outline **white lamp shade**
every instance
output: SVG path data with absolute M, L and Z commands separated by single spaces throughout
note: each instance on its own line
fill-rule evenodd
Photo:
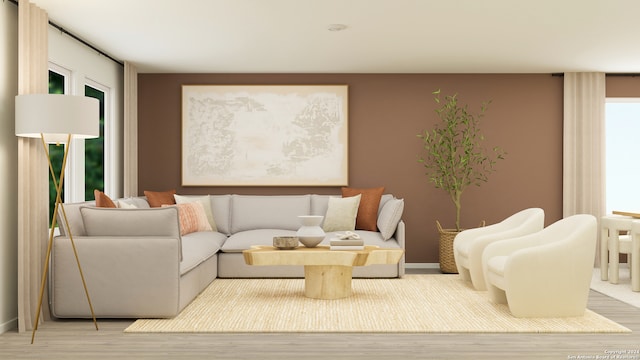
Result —
M 42 133 L 46 142 L 51 143 L 65 143 L 70 133 L 76 138 L 94 138 L 99 137 L 99 100 L 90 97 L 53 94 L 30 94 L 15 96 L 15 130 L 16 136 L 25 137 L 40 137 Z

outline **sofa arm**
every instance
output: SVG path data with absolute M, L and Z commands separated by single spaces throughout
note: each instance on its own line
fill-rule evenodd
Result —
M 403 220 L 400 220 L 396 229 L 394 236 L 399 245 L 406 253 L 405 238 L 405 224 Z M 405 255 L 404 253 L 399 262 L 398 267 L 399 265 L 398 272 L 398 277 L 403 277 L 405 273 Z
M 179 308 L 179 287 L 180 243 L 178 238 L 167 237 L 87 236 L 85 237 L 74 237 L 74 241 L 94 311 L 97 317 L 110 318 L 168 317 L 176 316 Z M 52 315 L 56 317 L 90 318 L 91 314 L 69 237 L 56 237 L 53 242 L 50 277 L 50 298 Z

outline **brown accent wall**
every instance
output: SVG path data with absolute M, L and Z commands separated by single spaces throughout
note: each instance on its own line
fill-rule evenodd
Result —
M 500 145 L 508 152 L 507 159 L 498 164 L 496 173 L 491 175 L 488 183 L 468 189 L 463 195 L 462 227 L 474 227 L 483 220 L 492 224 L 526 207 L 542 207 L 546 213 L 546 225 L 562 217 L 562 116 L 563 78 L 546 74 L 478 74 L 147 74 L 139 74 L 139 191 L 174 189 L 183 194 L 211 193 L 264 194 L 293 194 L 306 193 L 339 194 L 341 189 L 333 187 L 182 187 L 180 178 L 181 84 L 347 84 L 349 88 L 349 172 L 350 186 L 359 187 L 385 186 L 388 192 L 405 199 L 404 220 L 407 226 L 407 263 L 438 263 L 438 236 L 435 224 L 436 218 L 446 227 L 454 226 L 454 208 L 444 191 L 435 188 L 427 181 L 422 165 L 417 162 L 422 146 L 416 135 L 436 121 L 432 91 L 440 88 L 445 94 L 458 93 L 460 101 L 468 104 L 473 111 L 478 110 L 482 101 L 493 100 L 481 125 L 488 146 Z
M 640 98 L 640 75 L 635 76 L 606 76 L 606 97 L 633 97 Z

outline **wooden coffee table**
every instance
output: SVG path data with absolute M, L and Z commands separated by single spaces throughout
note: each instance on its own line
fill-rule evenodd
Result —
M 353 266 L 365 266 L 375 264 L 394 264 L 399 262 L 404 252 L 402 249 L 382 248 L 375 246 L 365 246 L 364 250 L 355 251 L 345 250 L 329 250 L 329 246 L 320 246 L 312 248 L 300 247 L 293 250 L 280 250 L 271 246 L 252 246 L 251 249 L 243 251 L 245 262 L 249 265 L 303 265 L 305 280 L 305 296 L 317 299 L 337 299 L 351 296 L 351 286 Z

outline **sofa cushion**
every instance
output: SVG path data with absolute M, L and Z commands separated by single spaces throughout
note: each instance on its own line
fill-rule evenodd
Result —
M 201 196 L 191 196 L 177 195 L 177 193 L 174 197 L 176 204 L 181 204 L 194 202 L 198 202 L 202 204 L 206 217 L 212 231 L 217 231 L 217 228 L 211 207 L 211 201 L 209 195 Z
M 182 237 L 182 245 L 183 259 L 180 265 L 180 274 L 183 275 L 196 267 L 217 253 L 227 238 L 225 235 L 218 232 L 206 231 L 201 231 L 188 234 Z
M 136 209 L 139 207 L 134 204 L 129 203 L 129 202 L 118 200 L 117 202 L 117 206 L 118 208 L 127 209 Z
M 172 205 L 176 203 L 174 198 L 175 190 L 170 190 L 158 192 L 159 191 L 149 191 L 145 190 L 144 193 L 151 208 L 152 207 L 160 207 L 163 205 Z
M 298 218 L 299 215 L 310 215 L 310 195 L 261 196 L 241 195 L 233 195 L 231 199 L 231 235 L 242 231 L 258 229 L 270 229 L 297 230 L 301 225 Z
M 231 195 L 210 195 L 211 207 L 212 213 L 214 217 L 216 223 L 217 231 L 227 235 L 231 234 L 230 233 L 230 209 Z
M 164 207 L 174 206 L 178 208 L 179 216 L 180 231 L 181 235 L 189 234 L 194 232 L 205 231 L 213 231 L 208 221 L 203 204 L 199 202 L 192 202 L 190 203 L 185 203 L 173 205 L 161 205 Z
M 311 215 L 322 215 L 322 216 L 326 215 L 327 210 L 328 206 L 328 201 L 330 197 L 335 197 L 335 195 L 327 195 L 311 194 Z M 382 210 L 382 209 L 386 202 L 394 198 L 393 194 L 383 194 L 381 197 L 379 206 L 378 211 L 378 216 Z
M 120 208 L 145 208 L 147 209 L 151 207 L 145 197 L 129 197 L 127 198 L 122 198 L 117 200 Z M 123 204 L 131 205 L 133 206 L 127 206 Z
M 80 208 L 80 210 L 87 236 L 157 236 L 180 237 L 178 217 L 178 209 L 174 207 L 151 209 L 118 209 L 90 207 L 85 206 Z
M 355 230 L 356 217 L 361 196 L 360 194 L 355 196 L 342 198 L 332 197 L 329 199 L 327 212 L 324 219 L 323 225 L 323 229 L 325 232 L 338 231 L 351 231 Z
M 110 197 L 103 192 L 97 189 L 94 189 L 94 196 L 97 208 L 98 207 L 115 208 L 117 207 Z
M 392 199 L 387 201 L 378 216 L 377 226 L 384 240 L 390 239 L 393 235 L 401 219 L 403 213 L 404 205 L 404 199 Z
M 379 206 L 382 195 L 384 191 L 384 187 L 371 188 L 363 189 L 342 187 L 342 197 L 351 197 L 360 194 L 361 198 L 359 203 L 356 220 L 355 229 L 374 231 L 377 231 L 377 222 Z
M 125 209 L 111 208 L 81 207 L 80 211 L 87 237 L 88 236 L 129 236 L 133 237 L 140 236 L 163 236 L 176 238 L 181 241 L 178 216 L 178 209 L 173 207 L 146 209 Z M 182 261 L 182 250 L 179 257 Z
M 273 237 L 278 236 L 296 236 L 296 230 L 287 230 L 266 228 L 266 229 L 249 230 L 235 233 L 229 237 L 221 247 L 221 251 L 226 253 L 230 252 L 237 253 L 248 249 L 254 245 L 264 245 L 273 246 Z
M 87 235 L 82 217 L 80 210 L 83 207 L 91 206 L 95 206 L 95 201 L 88 201 L 77 203 L 61 204 L 64 208 L 71 232 L 73 236 L 83 236 Z M 65 236 L 69 235 L 69 230 L 66 225 L 64 221 L 63 212 L 58 210 L 57 219 L 57 223 L 59 227 L 60 235 Z

